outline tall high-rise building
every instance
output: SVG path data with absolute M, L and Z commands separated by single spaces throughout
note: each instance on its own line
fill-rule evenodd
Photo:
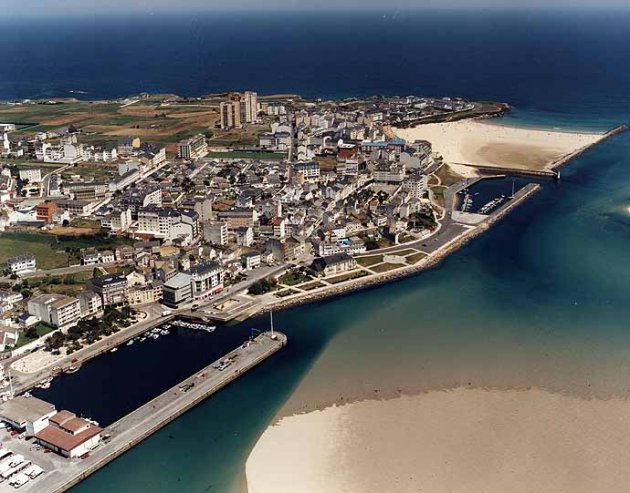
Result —
M 241 105 L 240 101 L 228 101 L 220 103 L 221 124 L 221 128 L 225 129 L 234 128 L 239 128 L 242 126 L 241 119 Z
M 247 91 L 244 93 L 228 93 L 226 101 L 221 103 L 220 107 L 221 119 L 221 128 L 227 129 L 230 128 L 240 128 L 243 123 L 255 123 L 258 119 L 258 110 L 257 93 L 252 91 Z
M 246 91 L 243 95 L 242 102 L 244 103 L 245 115 L 245 121 L 249 123 L 255 122 L 258 120 L 257 99 L 257 93 L 252 91 Z

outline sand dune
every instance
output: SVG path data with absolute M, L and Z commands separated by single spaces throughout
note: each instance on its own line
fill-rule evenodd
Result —
M 448 163 L 455 164 L 459 163 L 466 164 L 536 170 L 546 169 L 555 161 L 597 141 L 602 137 L 602 133 L 586 133 L 568 132 L 512 127 L 492 124 L 485 121 L 463 120 L 456 122 L 422 125 L 407 129 L 394 129 L 395 133 L 408 141 L 423 139 L 432 142 L 434 151 L 441 154 Z
M 562 492 L 627 491 L 630 478 L 630 402 L 625 400 L 589 400 L 536 390 L 513 391 L 456 389 L 381 401 L 363 401 L 301 415 L 287 417 L 266 430 L 249 457 L 246 468 L 249 493 L 384 492 Z

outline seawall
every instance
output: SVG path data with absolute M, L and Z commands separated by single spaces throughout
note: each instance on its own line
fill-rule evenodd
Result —
M 475 227 L 463 233 L 449 243 L 420 261 L 416 265 L 405 267 L 384 273 L 349 281 L 340 286 L 325 288 L 320 291 L 306 293 L 302 295 L 297 295 L 288 300 L 281 300 L 261 307 L 260 313 L 264 313 L 270 310 L 276 310 L 283 309 L 298 305 L 309 303 L 391 282 L 417 274 L 436 265 L 449 255 L 458 250 L 472 240 L 486 231 L 493 225 L 540 190 L 541 186 L 537 184 L 528 184 L 516 193 L 514 198 L 492 213 L 486 220 Z

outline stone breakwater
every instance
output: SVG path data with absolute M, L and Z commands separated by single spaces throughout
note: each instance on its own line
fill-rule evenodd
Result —
M 541 186 L 537 184 L 529 184 L 517 192 L 512 200 L 489 216 L 486 220 L 475 227 L 463 233 L 449 243 L 412 266 L 405 267 L 392 271 L 346 282 L 339 286 L 327 287 L 315 292 L 296 295 L 292 298 L 268 304 L 261 309 L 262 313 L 272 310 L 279 310 L 303 304 L 310 303 L 391 282 L 417 274 L 436 265 L 449 255 L 460 249 L 469 242 L 486 231 L 493 225 L 540 190 Z
M 583 154 L 592 148 L 600 144 L 606 140 L 612 137 L 625 132 L 629 129 L 626 124 L 622 124 L 602 135 L 602 137 L 595 142 L 579 149 L 574 152 L 563 157 L 553 162 L 549 167 L 550 170 L 556 172 L 562 167 L 569 163 L 569 162 Z

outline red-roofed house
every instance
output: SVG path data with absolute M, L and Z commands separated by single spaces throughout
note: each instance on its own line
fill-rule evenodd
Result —
M 75 414 L 68 411 L 60 411 L 49 419 L 50 424 L 35 435 L 36 441 L 44 447 L 48 448 L 65 457 L 73 458 L 81 456 L 93 449 L 100 443 L 102 428 L 76 416 Z

